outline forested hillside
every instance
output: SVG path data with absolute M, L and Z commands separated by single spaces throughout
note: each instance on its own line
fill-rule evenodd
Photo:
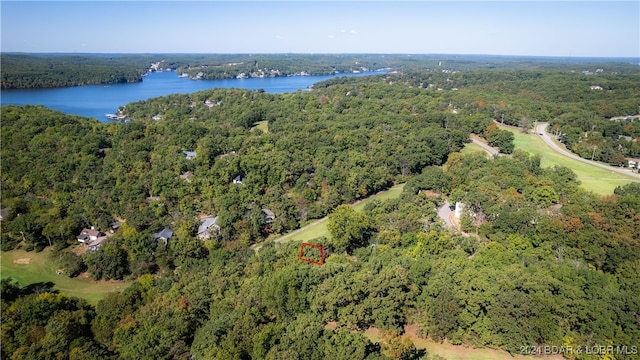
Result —
M 446 74 L 434 72 L 406 73 L 401 78 L 412 85 L 437 87 L 446 90 L 457 90 L 456 94 L 451 96 L 452 105 L 457 108 L 459 113 L 482 114 L 505 124 L 521 127 L 525 131 L 531 130 L 533 122 L 540 121 L 550 122 L 550 128 L 568 148 L 582 157 L 615 165 L 626 165 L 625 158 L 640 158 L 640 71 L 637 66 L 627 69 L 628 73 L 620 73 L 618 68 L 604 65 L 589 64 L 575 67 L 571 70 L 491 70 L 476 70 L 462 71 Z
M 116 56 L 108 57 L 98 56 L 62 55 L 40 56 L 17 54 L 2 54 L 0 61 L 2 65 L 2 72 L 1 85 L 2 89 L 37 88 L 45 88 L 75 86 L 94 84 L 107 84 L 139 82 L 149 66 L 153 58 L 146 56 Z
M 297 228 L 303 221 L 321 217 L 340 204 L 350 202 L 376 192 L 421 171 L 424 166 L 444 164 L 449 153 L 461 149 L 472 129 L 465 119 L 446 121 L 449 112 L 446 107 L 439 110 L 442 94 L 382 83 L 336 86 L 320 91 L 276 95 L 240 90 L 212 90 L 184 96 L 171 96 L 127 105 L 126 113 L 136 121 L 125 124 L 94 123 L 35 107 L 7 107 L 3 108 L 3 188 L 3 207 L 11 209 L 11 215 L 3 228 L 5 250 L 24 240 L 29 247 L 41 248 L 51 243 L 64 245 L 70 241 L 69 235 L 89 226 L 106 229 L 115 216 L 125 219 L 143 238 L 173 223 L 178 239 L 188 240 L 194 230 L 194 217 L 204 214 L 218 216 L 221 238 L 226 241 L 239 240 L 246 245 L 260 241 L 273 232 L 278 233 Z M 275 220 L 266 227 L 259 223 L 258 214 L 246 216 L 252 203 L 275 212 Z M 269 121 L 267 134 L 252 126 L 259 121 Z M 195 152 L 195 159 L 186 159 L 184 151 Z M 30 163 L 42 164 L 37 167 L 9 165 Z M 231 181 L 239 176 L 245 179 L 241 185 Z M 53 121 L 43 124 L 49 118 L 60 118 L 60 125 Z
M 402 199 L 373 203 L 365 208 L 364 219 L 374 229 L 369 246 L 355 248 L 349 257 L 338 251 L 330 240 L 317 239 L 332 252 L 323 267 L 298 261 L 298 242 L 281 245 L 267 244 L 258 252 L 248 249 L 211 249 L 206 257 L 186 259 L 176 270 L 151 277 L 146 274 L 121 294 L 110 295 L 93 311 L 82 313 L 74 301 L 46 294 L 3 297 L 3 351 L 7 354 L 30 354 L 38 359 L 52 353 L 67 354 L 73 358 L 189 358 L 323 359 L 329 357 L 345 359 L 402 358 L 419 358 L 423 353 L 395 338 L 405 324 L 416 324 L 423 335 L 460 344 L 502 348 L 517 354 L 545 344 L 576 348 L 606 344 L 627 347 L 630 355 L 640 338 L 637 295 L 639 263 L 637 223 L 640 219 L 640 200 L 636 186 L 623 187 L 604 199 L 582 192 L 565 168 L 540 169 L 535 159 L 519 154 L 513 159 L 487 160 L 482 157 L 452 157 L 443 170 L 429 167 L 410 183 Z M 423 189 L 459 193 L 475 214 L 487 214 L 479 224 L 469 224 L 471 232 L 479 226 L 480 238 L 450 234 L 425 216 L 435 204 L 424 195 Z M 372 344 L 358 331 L 372 326 L 385 330 L 389 339 L 381 345 Z M 26 317 L 24 309 L 48 307 L 47 315 Z M 572 352 L 568 358 L 589 359 L 597 357 Z M 93 339 L 75 325 L 91 326 Z M 3 295 L 13 288 L 4 283 Z
M 569 168 L 541 168 L 540 158 L 512 149 L 513 155 L 493 158 L 459 153 L 472 132 L 503 143 L 493 120 L 521 126 L 527 132 L 533 120 L 561 121 L 564 113 L 589 110 L 593 102 L 618 103 L 612 115 L 621 115 L 637 103 L 635 75 L 603 74 L 612 91 L 582 90 L 584 73 L 485 70 L 477 72 L 411 72 L 356 79 L 335 79 L 318 85 L 311 91 L 277 95 L 245 90 L 213 90 L 146 100 L 122 107 L 128 123 L 103 123 L 34 106 L 2 106 L 2 251 L 18 247 L 38 251 L 50 244 L 64 276 L 86 271 L 95 279 L 130 279 L 133 284 L 121 293 L 110 294 L 94 308 L 80 300 L 16 285 L 9 280 L 2 280 L 2 358 L 133 359 L 405 359 L 434 358 L 399 337 L 410 324 L 422 336 L 455 344 L 503 349 L 513 354 L 529 353 L 543 345 L 572 347 L 563 354 L 570 359 L 637 358 L 640 339 L 640 303 L 636 292 L 640 284 L 640 189 L 637 183 L 617 188 L 615 193 L 601 198 L 582 189 Z M 313 240 L 327 249 L 324 266 L 299 261 L 300 241 L 274 243 L 273 238 L 327 214 L 330 237 Z M 93 226 L 103 231 L 116 229 L 98 249 L 80 256 L 70 250 L 81 230 Z M 459 232 L 446 227 L 435 212 L 445 199 L 465 204 Z M 361 212 L 343 205 L 406 181 L 401 198 L 369 202 Z M 199 219 L 217 216 L 216 231 L 206 240 L 199 237 Z M 383 330 L 383 340 L 373 344 L 362 332 L 371 327 Z M 616 351 L 594 354 L 576 350 L 611 345 Z M 166 243 L 155 238 L 166 227 L 174 231 Z M 549 87 L 557 81 L 573 84 L 567 91 Z M 499 147 L 506 152 L 510 139 Z M 629 132 L 639 123 L 629 121 Z

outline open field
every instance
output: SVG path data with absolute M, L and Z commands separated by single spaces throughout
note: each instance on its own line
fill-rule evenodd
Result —
M 472 142 L 466 144 L 465 145 L 460 151 L 460 153 L 464 154 L 468 154 L 481 153 L 488 157 L 489 157 L 489 155 L 482 146 Z
M 437 355 L 447 360 L 522 360 L 529 359 L 562 360 L 562 356 L 528 356 L 516 354 L 512 355 L 505 351 L 485 348 L 473 348 L 462 346 L 453 345 L 449 343 L 442 343 L 431 340 L 418 337 L 413 330 L 411 326 L 405 326 L 405 334 L 402 336 L 410 339 L 417 349 L 425 349 L 427 352 L 427 356 L 432 357 Z M 380 343 L 382 338 L 380 329 L 370 328 L 363 333 L 372 343 Z
M 255 128 L 259 129 L 265 133 L 269 133 L 268 126 L 268 120 L 263 120 L 265 121 L 261 121 L 254 124 L 256 125 L 250 130 L 256 129 Z
M 403 183 L 394 186 L 389 189 L 375 194 L 367 198 L 361 200 L 357 202 L 352 205 L 357 211 L 362 211 L 368 202 L 372 200 L 379 200 L 383 201 L 385 200 L 399 198 L 403 190 L 405 184 Z
M 278 242 L 294 240 L 301 241 L 309 241 L 309 240 L 321 237 L 330 237 L 327 227 L 327 219 L 326 217 L 313 222 L 309 225 L 282 237 L 282 238 L 275 240 Z M 368 202 L 375 199 L 381 200 L 385 200 L 399 197 L 402 192 L 405 183 L 394 186 L 387 190 L 378 193 L 357 202 L 352 205 L 357 211 L 362 211 Z
M 602 195 L 613 193 L 615 187 L 633 182 L 638 180 L 631 177 L 620 174 L 613 171 L 607 170 L 572 159 L 562 155 L 549 148 L 539 136 L 533 132 L 529 134 L 524 134 L 520 131 L 511 127 L 501 126 L 501 128 L 511 131 L 514 135 L 515 148 L 523 150 L 533 154 L 539 154 L 541 157 L 541 167 L 548 167 L 557 165 L 566 166 L 575 172 L 583 187 L 586 189 Z
M 121 291 L 129 284 L 122 281 L 93 281 L 84 274 L 76 278 L 70 278 L 63 274 L 59 275 L 56 274 L 57 268 L 54 261 L 49 259 L 52 250 L 48 248 L 43 251 L 38 253 L 34 252 L 28 252 L 21 250 L 4 251 L 0 253 L 0 274 L 1 278 L 6 278 L 10 277 L 16 280 L 22 287 L 37 283 L 46 283 L 50 282 L 56 285 L 52 288 L 67 295 L 82 298 L 94 305 L 108 293 Z

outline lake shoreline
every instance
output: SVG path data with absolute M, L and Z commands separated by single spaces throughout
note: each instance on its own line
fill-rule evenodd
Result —
M 314 84 L 334 78 L 378 75 L 387 73 L 388 69 L 356 73 L 341 73 L 323 76 L 306 75 L 299 75 L 272 77 L 251 77 L 238 79 L 212 80 L 195 80 L 179 76 L 175 71 L 154 72 L 146 76 L 142 82 L 75 86 L 58 88 L 16 89 L 1 89 L 0 98 L 1 105 L 41 105 L 53 110 L 61 111 L 67 114 L 94 118 L 101 122 L 107 123 L 114 121 L 107 119 L 106 114 L 116 114 L 119 108 L 130 103 L 175 94 L 188 94 L 216 88 L 260 90 L 273 94 L 280 94 L 311 89 Z

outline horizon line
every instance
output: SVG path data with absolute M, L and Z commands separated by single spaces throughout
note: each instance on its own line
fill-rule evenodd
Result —
M 165 55 L 243 55 L 247 56 L 258 55 L 304 55 L 308 56 L 319 55 L 370 55 L 393 56 L 474 56 L 497 57 L 521 57 L 544 58 L 573 59 L 597 58 L 604 59 L 636 59 L 640 60 L 640 56 L 626 56 L 612 55 L 608 56 L 596 55 L 531 55 L 476 53 L 437 53 L 383 52 L 84 52 L 76 51 L 72 52 L 60 51 L 0 51 L 0 55 L 13 54 L 29 55 L 33 54 L 38 55 L 133 55 L 142 56 Z

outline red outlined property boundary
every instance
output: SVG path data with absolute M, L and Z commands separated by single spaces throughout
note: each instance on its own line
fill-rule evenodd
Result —
M 324 248 L 322 245 L 307 243 L 302 242 L 300 249 L 299 258 L 302 261 L 317 265 L 323 265 L 325 257 Z M 320 260 L 318 261 L 304 257 L 304 251 L 305 247 L 311 247 L 316 248 L 320 250 Z

